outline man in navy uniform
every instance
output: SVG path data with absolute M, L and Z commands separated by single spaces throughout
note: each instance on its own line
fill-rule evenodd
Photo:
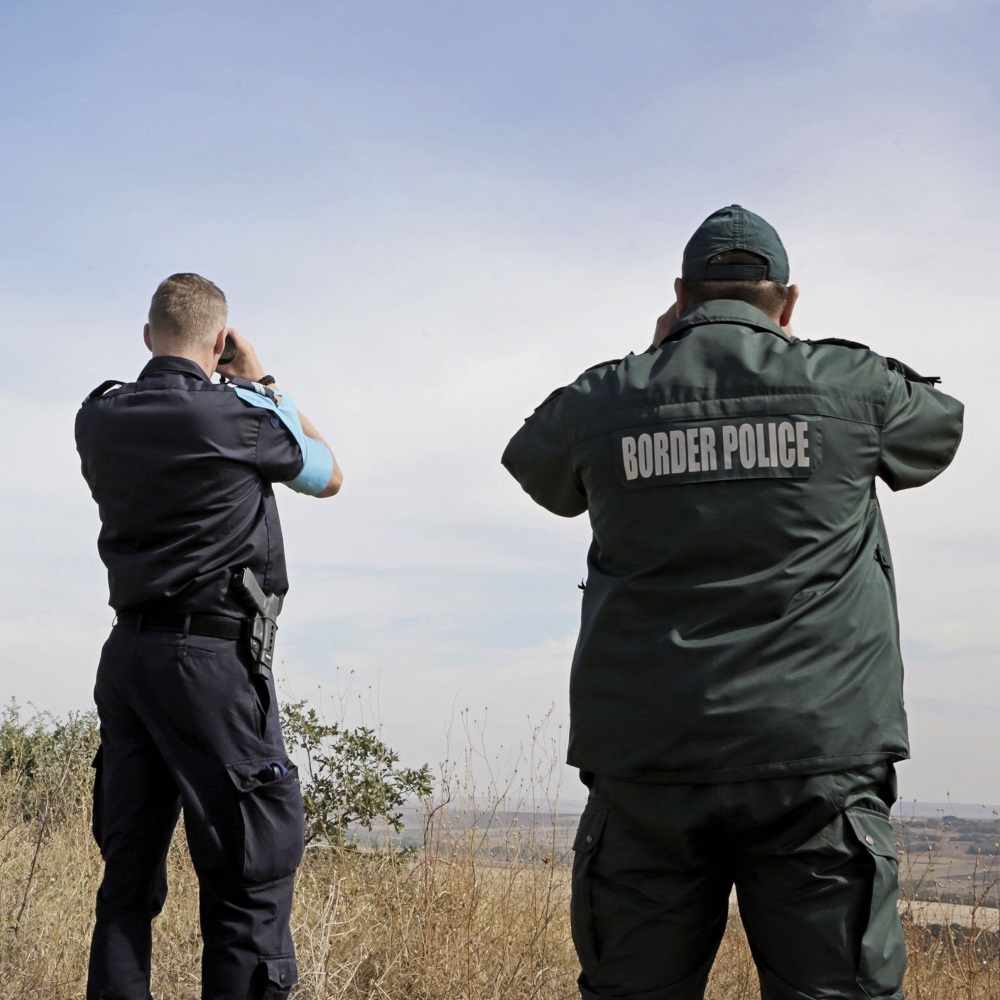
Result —
M 184 272 L 163 280 L 153 296 L 143 338 L 153 357 L 132 384 L 106 383 L 90 394 L 77 415 L 76 438 L 82 470 L 100 512 L 99 553 L 108 570 L 110 601 L 118 617 L 102 652 L 95 690 L 102 735 L 96 766 L 93 827 L 106 867 L 97 899 L 87 1000 L 145 1000 L 150 996 L 151 924 L 167 897 L 165 856 L 182 806 L 189 849 L 198 876 L 203 940 L 202 996 L 207 1000 L 283 997 L 298 978 L 289 924 L 294 874 L 303 850 L 303 812 L 296 769 L 285 753 L 271 671 L 274 619 L 288 585 L 273 483 L 317 497 L 334 496 L 341 486 L 342 474 L 326 442 L 261 365 L 249 340 L 227 325 L 227 301 L 212 281 Z M 246 589 L 270 600 L 253 603 Z M 212 382 L 217 368 L 228 380 Z
M 888 813 L 896 797 L 893 763 L 908 756 L 893 566 L 875 489 L 876 478 L 895 490 L 925 485 L 950 463 L 961 438 L 962 406 L 907 366 L 848 340 L 809 342 L 792 337 L 789 325 L 798 294 L 779 235 L 761 218 L 735 204 L 708 217 L 686 246 L 674 305 L 661 319 L 649 350 L 589 370 L 541 404 L 508 444 L 502 462 L 535 501 L 561 516 L 588 513 L 594 534 L 570 684 L 571 727 L 567 757 L 591 789 L 575 843 L 572 923 L 584 1000 L 689 1000 L 702 997 L 735 889 L 765 1000 L 899 1000 L 906 957 L 896 903 L 898 861 Z

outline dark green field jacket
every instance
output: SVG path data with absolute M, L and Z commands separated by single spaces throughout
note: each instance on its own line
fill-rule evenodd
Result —
M 659 781 L 723 781 L 829 771 L 909 756 L 892 562 L 874 486 L 879 477 L 894 491 L 926 484 L 950 463 L 961 437 L 963 404 L 933 388 L 905 366 L 846 342 L 812 343 L 788 338 L 764 313 L 742 302 L 717 299 L 686 312 L 660 347 L 591 369 L 544 401 L 508 444 L 501 461 L 533 499 L 557 515 L 574 516 L 588 510 L 593 531 L 580 631 L 571 672 L 569 762 L 587 771 Z

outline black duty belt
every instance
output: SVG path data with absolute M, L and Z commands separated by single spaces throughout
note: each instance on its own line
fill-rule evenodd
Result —
M 238 619 L 222 616 L 198 614 L 187 614 L 182 611 L 127 609 L 117 613 L 117 623 L 128 626 L 137 630 L 152 630 L 185 633 L 203 636 L 228 639 L 239 639 L 243 633 L 246 619 Z

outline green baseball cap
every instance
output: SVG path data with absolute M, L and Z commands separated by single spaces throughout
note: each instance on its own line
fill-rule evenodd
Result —
M 686 281 L 721 280 L 769 280 L 788 284 L 789 268 L 787 254 L 775 229 L 762 218 L 735 204 L 715 212 L 707 218 L 695 232 L 685 247 L 682 266 L 682 279 Z M 767 264 L 708 264 L 709 259 L 716 255 L 731 250 L 745 250 L 766 259 Z

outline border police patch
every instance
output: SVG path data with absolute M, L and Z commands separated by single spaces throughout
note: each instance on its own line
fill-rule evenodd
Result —
M 613 432 L 610 436 L 616 476 L 627 490 L 688 483 L 767 478 L 808 478 L 820 466 L 822 458 L 822 417 L 815 415 L 757 415 L 731 418 L 676 421 Z

